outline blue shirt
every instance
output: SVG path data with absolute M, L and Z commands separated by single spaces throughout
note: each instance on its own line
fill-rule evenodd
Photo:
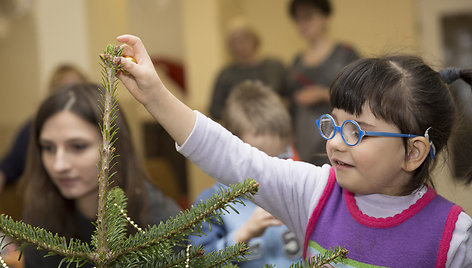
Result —
M 251 239 L 248 244 L 251 254 L 247 256 L 248 262 L 237 263 L 241 267 L 261 267 L 265 264 L 274 264 L 278 267 L 288 267 L 293 263 L 298 262 L 302 256 L 302 249 L 301 245 L 296 238 L 294 233 L 290 232 L 286 226 L 280 226 L 268 227 L 262 236 Z M 200 236 L 191 236 L 190 238 L 192 245 L 202 245 L 207 253 L 227 247 L 235 244 L 234 237 L 237 230 L 250 218 L 257 206 L 249 200 L 242 198 L 245 205 L 239 204 L 231 205 L 240 213 L 238 214 L 233 212 L 222 215 L 223 224 L 212 223 L 210 229 L 208 223 L 203 223 L 202 231 L 207 235 Z M 197 199 L 198 203 L 215 193 L 221 188 L 228 188 L 220 183 L 218 183 L 210 188 L 203 191 Z

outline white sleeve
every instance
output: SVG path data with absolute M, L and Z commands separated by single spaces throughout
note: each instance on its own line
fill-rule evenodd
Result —
M 472 220 L 470 216 L 463 212 L 461 212 L 458 217 L 453 234 L 451 240 L 449 249 L 447 255 L 446 267 L 453 267 L 472 268 Z
M 197 111 L 197 118 L 192 132 L 182 146 L 176 145 L 178 151 L 198 166 L 210 176 L 227 185 L 236 183 L 250 177 L 259 183 L 259 190 L 253 199 L 256 203 L 282 221 L 292 231 L 297 235 L 298 239 L 303 243 L 307 224 L 313 210 L 320 198 L 327 183 L 330 166 L 326 165 L 319 167 L 303 162 L 280 159 L 276 157 L 272 157 L 245 143 L 218 124 Z

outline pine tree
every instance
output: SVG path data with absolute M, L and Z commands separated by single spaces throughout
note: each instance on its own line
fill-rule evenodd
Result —
M 89 245 L 77 239 L 69 239 L 50 232 L 41 228 L 31 226 L 20 221 L 16 222 L 6 215 L 0 215 L 0 230 L 4 233 L 2 241 L 7 235 L 22 244 L 22 248 L 29 243 L 48 251 L 50 255 L 62 255 L 63 259 L 59 266 L 74 267 L 79 267 L 86 263 L 91 263 L 98 268 L 113 267 L 238 267 L 232 263 L 245 260 L 244 256 L 248 251 L 247 245 L 241 243 L 204 255 L 204 248 L 185 244 L 187 235 L 203 235 L 201 231 L 201 224 L 204 220 L 209 223 L 213 221 L 220 222 L 222 214 L 230 209 L 235 210 L 231 204 L 241 203 L 240 197 L 251 198 L 257 191 L 258 185 L 253 179 L 247 179 L 243 182 L 232 186 L 228 189 L 222 189 L 216 194 L 161 224 L 144 228 L 138 227 L 126 212 L 126 197 L 122 189 L 115 187 L 110 189 L 111 182 L 114 174 L 109 172 L 111 168 L 117 161 L 113 145 L 116 140 L 117 127 L 113 124 L 116 118 L 117 106 L 116 92 L 118 83 L 116 74 L 121 71 L 122 50 L 118 47 L 109 45 L 100 57 L 102 66 L 102 84 L 104 89 L 100 102 L 103 115 L 103 124 L 100 129 L 103 140 L 99 153 L 99 199 L 96 228 Z M 326 264 L 340 262 L 347 255 L 347 250 L 340 248 L 336 248 L 309 260 L 297 263 L 292 267 L 321 267 Z M 134 234 L 127 234 L 127 225 L 133 225 L 138 231 Z M 180 252 L 173 252 L 178 247 L 183 248 Z M 6 267 L 2 259 L 1 264 Z

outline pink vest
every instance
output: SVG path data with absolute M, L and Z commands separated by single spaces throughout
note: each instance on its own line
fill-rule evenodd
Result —
M 349 252 L 344 267 L 445 267 L 449 247 L 456 221 L 462 209 L 440 196 L 431 188 L 414 204 L 399 214 L 386 218 L 376 218 L 365 215 L 358 208 L 354 198 L 354 194 L 342 189 L 336 182 L 334 169 L 332 167 L 325 190 L 309 221 L 305 237 L 304 250 L 304 258 L 323 252 L 336 246 L 344 246 Z

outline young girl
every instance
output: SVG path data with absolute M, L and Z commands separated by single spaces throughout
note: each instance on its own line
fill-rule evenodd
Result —
M 98 205 L 98 169 L 99 149 L 102 142 L 99 127 L 101 120 L 101 112 L 99 108 L 100 93 L 98 84 L 81 83 L 64 88 L 54 93 L 42 103 L 35 117 L 29 148 L 25 173 L 22 179 L 25 188 L 24 197 L 24 219 L 27 223 L 45 228 L 50 231 L 71 238 L 77 238 L 88 243 L 95 228 L 92 222 L 96 220 Z M 164 195 L 147 181 L 148 175 L 137 158 L 132 143 L 129 129 L 122 113 L 118 110 L 116 121 L 118 138 L 115 145 L 118 163 L 113 170 L 119 172 L 113 176 L 113 185 L 121 187 L 125 192 L 128 199 L 127 213 L 142 227 L 161 223 L 181 211 L 174 201 Z M 58 267 L 62 256 L 43 257 L 46 252 L 36 250 L 33 246 L 25 248 L 24 255 L 25 267 Z
M 307 257 L 335 246 L 345 246 L 349 251 L 346 267 L 472 267 L 472 219 L 457 206 L 440 197 L 428 184 L 430 180 L 429 171 L 438 154 L 444 148 L 454 122 L 454 106 L 447 87 L 438 74 L 417 58 L 405 56 L 358 60 L 344 69 L 331 88 L 331 98 L 334 108 L 331 114 L 322 116 L 318 121 L 322 135 L 328 140 L 326 147 L 331 164 L 320 167 L 305 163 L 271 157 L 243 142 L 219 125 L 201 114 L 193 111 L 170 94 L 157 76 L 144 46 L 138 37 L 127 35 L 118 37 L 124 45 L 124 55 L 135 57 L 138 62 L 124 61 L 124 68 L 130 75 L 123 74 L 119 77 L 131 93 L 154 116 L 176 141 L 178 150 L 211 176 L 220 180 L 225 184 L 231 184 L 252 177 L 261 184 L 254 201 L 289 227 L 304 244 L 304 256 Z M 471 84 L 471 71 L 454 71 L 442 73 L 448 83 L 461 77 Z

